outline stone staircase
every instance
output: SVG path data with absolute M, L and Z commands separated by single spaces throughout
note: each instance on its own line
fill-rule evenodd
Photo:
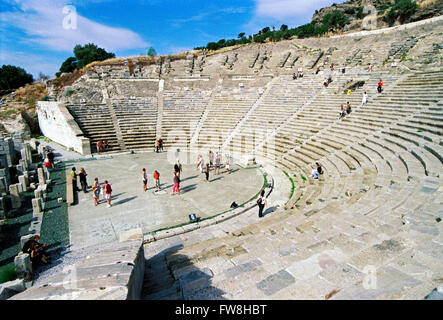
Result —
M 375 96 L 375 86 L 380 75 L 374 75 L 364 87 L 344 99 L 333 99 L 334 93 L 316 98 L 306 114 L 320 110 L 327 122 L 295 149 L 289 147 L 275 151 L 282 156 L 277 163 L 278 169 L 285 170 L 297 185 L 291 203 L 260 220 L 252 210 L 233 219 L 185 234 L 145 244 L 146 260 L 167 275 L 162 285 L 146 282 L 144 294 L 145 299 L 171 299 L 422 299 L 440 283 L 442 251 L 441 239 L 442 229 L 441 194 L 443 165 L 441 144 L 442 112 L 441 95 L 443 84 L 443 72 L 423 72 L 400 76 L 383 76 L 385 82 L 392 82 L 382 94 L 372 98 L 366 105 L 358 107 L 363 89 Z M 349 100 L 354 107 L 353 113 L 343 120 L 337 121 L 339 100 Z M 368 290 L 362 287 L 370 269 L 377 271 L 377 288 Z M 320 161 L 325 172 L 317 181 L 311 178 L 313 161 Z M 307 116 L 297 122 L 296 126 L 311 124 Z

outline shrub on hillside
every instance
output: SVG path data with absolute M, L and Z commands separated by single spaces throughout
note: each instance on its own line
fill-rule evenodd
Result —
M 418 6 L 416 2 L 409 0 L 396 0 L 395 3 L 385 16 L 385 20 L 388 24 L 392 25 L 397 19 L 402 23 L 403 23 L 407 22 L 412 15 L 417 11 Z
M 3 65 L 0 69 L 0 90 L 11 90 L 19 88 L 34 81 L 32 75 L 27 73 L 24 69 L 15 66 L 9 65 Z

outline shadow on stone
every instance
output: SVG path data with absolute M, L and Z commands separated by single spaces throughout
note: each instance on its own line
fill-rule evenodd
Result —
M 200 269 L 194 265 L 188 256 L 176 253 L 184 246 L 180 244 L 166 249 L 157 254 L 145 262 L 145 274 L 142 295 L 142 300 L 225 300 L 224 296 L 225 292 L 213 286 L 212 282 L 213 272 L 207 267 Z M 144 248 L 149 251 L 149 246 Z
M 263 212 L 263 216 L 265 216 L 274 212 L 278 209 L 278 206 L 273 206 L 268 208 Z
M 118 201 L 111 204 L 116 205 L 120 205 L 128 202 L 133 200 L 137 198 L 137 196 L 132 196 L 134 197 L 129 197 Z

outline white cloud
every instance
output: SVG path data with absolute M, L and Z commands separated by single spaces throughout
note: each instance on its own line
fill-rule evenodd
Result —
M 287 19 L 296 18 L 304 18 L 309 17 L 309 21 L 316 9 L 320 9 L 326 6 L 332 5 L 334 2 L 339 3 L 344 1 L 330 0 L 255 0 L 256 4 L 256 8 L 255 13 L 257 17 L 270 18 L 280 21 Z
M 85 44 L 91 42 L 109 51 L 143 48 L 149 45 L 136 33 L 128 29 L 111 27 L 93 21 L 84 17 L 77 13 L 77 29 L 70 29 L 66 30 L 63 26 L 63 21 L 67 15 L 62 12 L 67 1 L 47 0 L 14 0 L 15 4 L 19 7 L 21 11 L 13 11 L 0 13 L 0 20 L 4 26 L 13 26 L 21 29 L 26 33 L 28 41 L 46 46 L 50 49 L 58 51 L 71 51 L 76 44 Z
M 209 17 L 216 14 L 233 14 L 244 13 L 246 10 L 246 8 L 240 7 L 236 8 L 230 7 L 226 8 L 221 8 L 210 10 L 203 11 L 193 16 L 192 16 L 185 18 L 179 19 L 175 19 L 171 21 L 173 27 L 181 27 L 182 25 L 190 22 L 201 21 L 208 18 Z

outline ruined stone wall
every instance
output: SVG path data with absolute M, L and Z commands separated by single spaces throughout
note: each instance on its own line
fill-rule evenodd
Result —
M 91 154 L 89 139 L 85 137 L 72 116 L 64 105 L 57 102 L 38 102 L 38 106 L 37 111 L 40 129 L 45 136 L 69 149 L 70 148 L 82 154 Z

